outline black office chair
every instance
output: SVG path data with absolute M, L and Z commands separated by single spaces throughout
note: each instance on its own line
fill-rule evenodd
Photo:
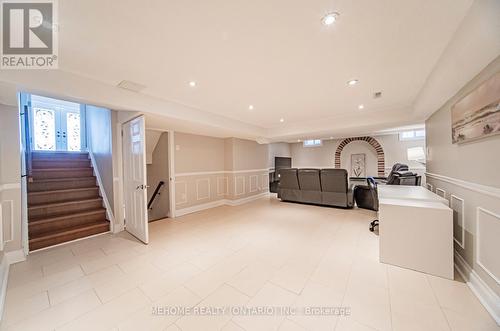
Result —
M 367 177 L 367 185 L 359 185 L 354 188 L 354 196 L 356 203 L 358 207 L 371 210 L 378 211 L 379 207 L 378 194 L 377 189 L 377 185 L 373 177 Z M 375 227 L 379 225 L 379 220 L 375 220 L 370 223 L 369 230 L 373 232 Z
M 407 165 L 399 163 L 395 163 L 397 164 L 394 164 L 387 178 L 386 183 L 388 185 L 399 185 L 399 181 L 400 173 L 403 172 L 407 172 L 409 171 L 409 167 Z

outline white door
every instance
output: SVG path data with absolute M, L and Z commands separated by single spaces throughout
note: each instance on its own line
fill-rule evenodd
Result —
M 145 124 L 144 117 L 141 116 L 123 124 L 123 163 L 125 210 L 125 226 L 127 231 L 142 241 L 147 244 L 149 239 L 148 230 L 147 203 L 146 166 L 145 143 Z
M 79 152 L 85 144 L 85 112 L 83 106 L 76 103 L 34 95 L 30 95 L 30 99 L 31 111 L 30 116 L 33 141 L 33 149 L 39 151 L 72 151 Z

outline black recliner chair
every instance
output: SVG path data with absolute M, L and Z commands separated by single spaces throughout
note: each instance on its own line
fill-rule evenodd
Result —
M 371 210 L 378 211 L 379 207 L 379 202 L 378 198 L 377 185 L 373 177 L 367 177 L 367 185 L 359 185 L 354 188 L 354 196 L 356 203 L 358 207 Z M 369 229 L 373 232 L 375 227 L 379 225 L 379 220 L 375 220 L 370 223 Z
M 418 174 L 411 172 L 406 164 L 397 163 L 393 165 L 393 166 L 386 180 L 386 185 L 410 185 L 419 186 L 420 184 L 421 178 Z

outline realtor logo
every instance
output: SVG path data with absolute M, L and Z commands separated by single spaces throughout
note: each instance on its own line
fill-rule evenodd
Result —
M 48 69 L 57 68 L 57 44 L 56 5 L 55 0 L 35 1 L 26 2 L 15 0 L 1 0 L 2 34 L 2 42 L 1 69 Z

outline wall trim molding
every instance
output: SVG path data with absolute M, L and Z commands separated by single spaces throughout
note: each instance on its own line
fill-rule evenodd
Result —
M 7 258 L 8 257 L 4 256 L 1 262 L 0 267 L 1 280 L 0 299 L 0 321 L 2 320 L 3 316 L 4 309 L 6 296 L 7 292 L 7 288 L 8 278 L 10 266 L 8 262 L 7 263 Z
M 232 206 L 236 206 L 244 204 L 261 198 L 267 197 L 271 196 L 269 192 L 263 192 L 261 193 L 244 198 L 232 200 L 228 199 L 225 201 L 227 205 Z
M 237 170 L 232 170 L 234 171 L 228 170 L 213 171 L 191 172 L 177 173 L 176 172 L 175 177 L 198 176 L 209 175 L 231 174 L 251 173 L 254 172 L 268 172 L 270 168 L 261 168 L 263 169 L 259 169 Z
M 446 190 L 445 190 L 441 188 L 436 187 L 435 192 L 437 195 L 442 197 L 446 199 Z M 442 195 L 439 194 L 441 193 Z
M 243 204 L 265 197 L 269 196 L 269 192 L 262 192 L 264 193 L 257 194 L 249 197 L 238 199 L 233 200 L 227 199 L 222 199 L 202 204 L 197 205 L 190 207 L 180 209 L 176 209 L 175 217 L 183 216 L 188 214 L 205 210 L 225 205 L 230 206 L 237 206 Z
M 101 178 L 93 152 L 88 148 L 87 147 L 87 151 L 92 165 L 93 171 L 96 177 L 99 188 L 100 193 L 103 199 L 103 202 L 105 206 L 107 216 L 109 221 L 110 221 L 111 231 L 112 232 L 114 231 L 115 219 L 114 214 L 103 186 L 103 182 Z
M 500 188 L 475 183 L 455 178 L 441 175 L 433 173 L 426 172 L 425 175 L 430 178 L 434 179 L 453 184 L 472 191 L 483 194 L 488 195 L 492 197 L 500 199 Z
M 477 265 L 483 269 L 491 278 L 495 280 L 496 283 L 500 285 L 500 279 L 486 266 L 481 262 L 481 255 L 480 244 L 481 240 L 480 231 L 480 217 L 481 213 L 486 214 L 500 221 L 500 216 L 491 211 L 481 207 L 477 207 L 476 212 L 476 243 L 475 258 Z
M 0 184 L 0 192 L 2 191 L 18 189 L 21 189 L 21 183 L 3 183 L 5 184 Z
M 455 237 L 453 238 L 456 243 L 463 249 L 465 249 L 465 200 L 455 195 L 451 194 L 450 197 L 450 207 L 453 211 L 453 201 L 454 199 L 461 202 L 462 205 L 461 210 L 461 220 L 462 234 L 462 238 L 460 243 Z
M 455 251 L 455 266 L 457 270 L 465 281 L 468 286 L 474 294 L 479 300 L 485 308 L 491 315 L 498 325 L 500 325 L 500 311 L 498 307 L 500 301 L 500 297 L 484 282 L 456 250 Z
M 4 255 L 2 260 L 0 264 L 0 276 L 1 280 L 0 297 L 0 321 L 2 321 L 5 302 L 7 292 L 8 274 L 9 276 L 10 265 L 26 260 L 26 257 L 24 253 L 23 249 L 7 252 Z
M 210 199 L 211 192 L 210 191 L 210 185 L 211 187 L 210 179 L 208 178 L 204 178 L 200 179 L 196 179 L 195 183 L 196 185 L 196 193 L 197 201 L 202 200 Z M 201 182 L 203 182 L 206 181 L 207 183 L 207 194 L 206 196 L 200 197 L 199 190 L 199 186 Z

